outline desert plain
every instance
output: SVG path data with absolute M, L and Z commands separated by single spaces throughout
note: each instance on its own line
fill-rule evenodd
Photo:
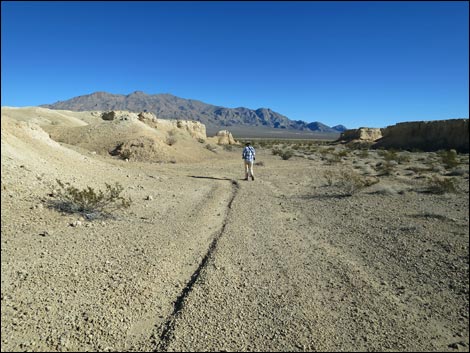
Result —
M 193 137 L 186 129 L 152 126 L 132 117 L 107 121 L 95 112 L 56 111 L 42 108 L 2 108 L 1 135 L 1 351 L 469 351 L 469 154 L 454 154 L 451 164 L 438 152 L 355 149 L 327 142 L 253 141 L 256 149 L 255 180 L 245 181 L 240 145 L 218 145 L 212 138 Z M 100 215 L 66 211 L 59 207 L 57 179 L 81 189 L 88 187 L 103 191 L 106 183 L 122 185 L 122 196 L 132 199 L 131 206 Z M 286 148 L 292 152 L 291 158 L 281 159 Z M 129 147 L 124 156 L 122 146 Z

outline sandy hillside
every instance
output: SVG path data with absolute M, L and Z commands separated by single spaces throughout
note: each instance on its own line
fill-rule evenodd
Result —
M 459 154 L 448 164 L 440 153 L 353 150 L 327 144 L 257 145 L 256 181 L 244 181 L 240 147 L 223 148 L 210 139 L 196 138 L 183 129 L 155 128 L 135 118 L 105 121 L 95 112 L 54 111 L 42 108 L 2 108 L 1 125 L 1 351 L 456 351 L 469 351 L 469 334 L 469 165 L 468 154 Z M 83 189 L 88 186 L 99 189 L 116 182 L 123 186 L 123 196 L 133 199 L 130 208 L 114 211 L 109 217 L 66 212 L 58 207 L 58 179 Z M 295 155 L 285 161 L 279 156 L 289 147 Z

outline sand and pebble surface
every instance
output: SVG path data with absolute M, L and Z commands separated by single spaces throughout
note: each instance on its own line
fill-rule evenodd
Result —
M 105 153 L 119 128 L 109 128 L 101 140 L 94 131 L 90 140 L 76 139 L 74 144 L 66 143 L 97 119 L 96 115 L 34 108 L 26 109 L 2 108 L 1 204 L 1 351 L 469 351 L 469 191 L 468 154 L 458 154 L 459 165 L 451 170 L 441 165 L 438 153 L 411 152 L 386 175 L 380 175 L 377 166 L 385 162 L 379 151 L 353 151 L 333 163 L 320 149 L 284 160 L 267 148 L 257 147 L 256 181 L 244 181 L 240 147 L 209 149 L 205 144 L 178 134 L 174 146 L 155 145 L 138 160 L 123 160 Z M 56 178 L 82 188 L 89 186 L 99 189 L 116 182 L 123 186 L 123 195 L 132 199 L 131 207 L 99 217 L 61 211 L 53 202 L 57 195 Z M 345 169 L 379 182 L 348 194 L 336 180 Z M 456 192 L 430 192 L 427 185 L 433 176 L 454 180 Z M 162 161 L 144 160 L 152 152 L 165 156 Z M 130 126 L 138 136 L 138 124 Z

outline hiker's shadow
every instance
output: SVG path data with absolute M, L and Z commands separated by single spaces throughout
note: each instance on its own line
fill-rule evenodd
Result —
M 190 175 L 189 177 L 193 178 L 204 179 L 220 180 L 224 180 L 231 181 L 234 179 L 226 178 L 227 177 L 223 178 L 218 177 L 202 176 L 198 176 Z

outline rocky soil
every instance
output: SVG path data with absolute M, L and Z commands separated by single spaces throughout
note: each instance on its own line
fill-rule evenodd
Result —
M 1 351 L 469 351 L 469 191 L 468 154 L 459 154 L 457 167 L 444 167 L 438 153 L 404 153 L 386 174 L 381 168 L 386 162 L 382 151 L 353 151 L 337 156 L 344 146 L 322 146 L 314 150 L 297 151 L 292 159 L 283 160 L 268 147 L 257 147 L 256 181 L 244 181 L 240 148 L 218 148 L 214 154 L 195 141 L 194 154 L 204 150 L 203 159 L 196 156 L 164 163 L 122 160 L 78 146 L 55 142 L 37 125 L 17 124 L 18 116 L 4 122 L 2 109 L 1 204 Z M 111 216 L 87 219 L 86 215 L 66 213 L 54 206 L 58 178 L 79 187 L 104 188 L 105 183 L 119 182 L 133 202 L 129 208 L 113 212 Z M 434 177 L 453 181 L 456 191 L 440 193 L 430 187 L 430 180 Z M 366 188 L 347 182 L 340 173 L 349 170 L 371 181 Z M 84 125 L 67 118 L 75 126 Z

